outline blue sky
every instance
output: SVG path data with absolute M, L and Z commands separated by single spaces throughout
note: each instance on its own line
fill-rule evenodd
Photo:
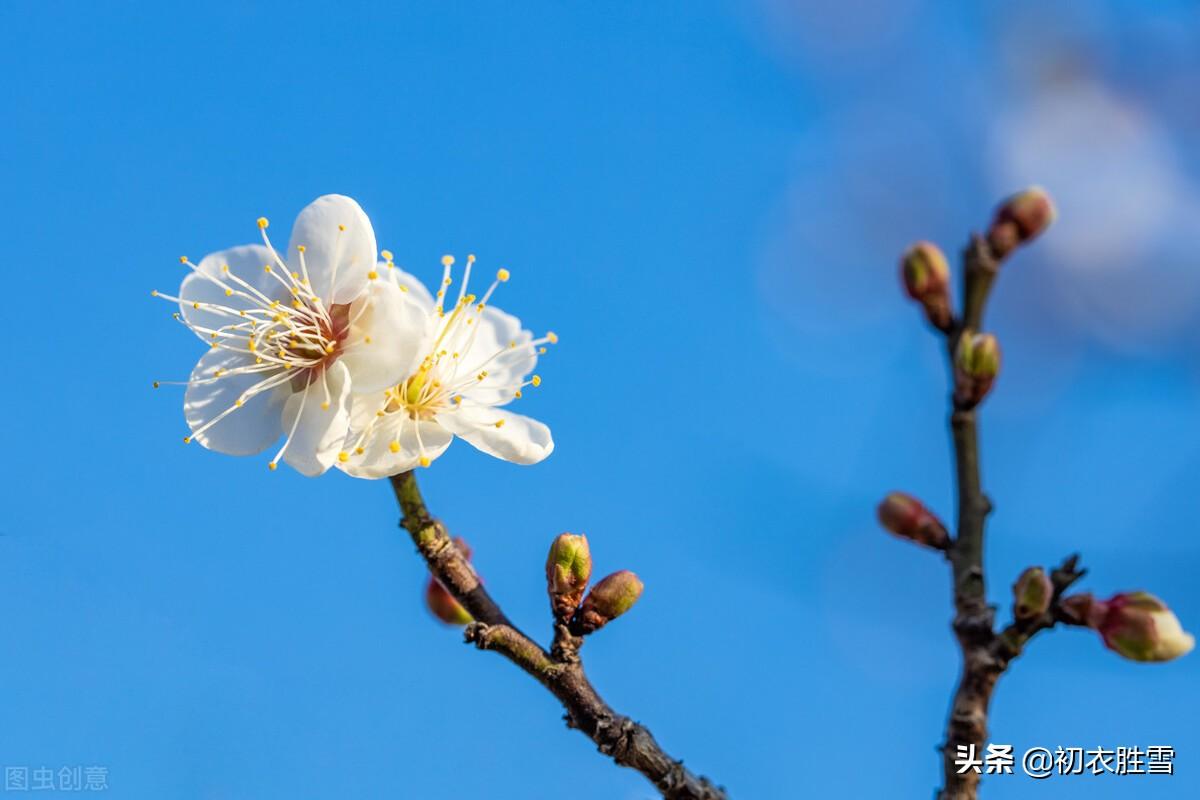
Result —
M 586 645 L 588 672 L 614 707 L 648 724 L 666 749 L 744 797 L 927 797 L 937 782 L 939 737 L 957 668 L 945 565 L 877 532 L 873 504 L 893 487 L 916 492 L 947 517 L 953 513 L 940 351 L 898 292 L 894 260 L 909 241 L 929 237 L 954 252 L 1004 193 L 1037 181 L 1060 199 L 1055 231 L 1006 267 L 989 316 L 1007 360 L 982 422 L 985 482 L 996 502 L 987 553 L 995 603 L 1023 567 L 1082 550 L 1094 592 L 1146 588 L 1166 598 L 1193 630 L 1200 627 L 1195 477 L 1200 466 L 1200 286 L 1196 279 L 1200 167 L 1197 8 L 1189 3 L 968 4 L 859 0 L 831 12 L 820 2 L 202 4 L 7 3 L 0 7 L 0 186 L 11 308 L 0 431 L 9 443 L 0 520 L 1 764 L 31 766 L 106 765 L 114 798 L 555 797 L 565 782 L 576 799 L 651 797 L 644 779 L 599 757 L 542 689 L 494 656 L 470 651 L 422 610 L 422 565 L 402 532 L 387 484 L 330 475 L 317 480 L 182 445 L 181 396 L 150 381 L 185 377 L 200 352 L 149 290 L 173 291 L 182 277 L 178 260 L 254 240 L 260 214 L 281 228 L 316 195 L 338 191 L 358 198 L 400 265 L 431 281 L 445 252 L 513 271 L 497 304 L 563 340 L 538 369 L 546 381 L 521 409 L 551 424 L 558 450 L 539 467 L 516 468 L 457 444 L 421 478 L 432 509 L 471 543 L 490 590 L 531 634 L 549 633 L 540 572 L 548 542 L 563 529 L 589 534 L 597 570 L 635 569 L 648 587 L 638 607 Z M 1146 667 L 1118 660 L 1082 631 L 1057 631 L 1036 642 L 998 688 L 991 738 L 1018 746 L 1175 745 L 1178 776 L 987 780 L 987 798 L 1182 798 L 1199 791 L 1197 657 Z

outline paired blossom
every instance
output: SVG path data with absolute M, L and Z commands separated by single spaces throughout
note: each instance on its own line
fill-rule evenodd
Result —
M 540 346 L 555 336 L 536 339 L 513 317 L 486 305 L 492 291 L 509 276 L 503 269 L 482 300 L 465 292 L 473 257 L 469 259 L 457 303 L 447 312 L 443 299 L 452 282 L 449 256 L 435 300 L 417 280 L 395 268 L 388 252 L 379 263 L 372 224 L 354 199 L 327 194 L 306 207 L 296 219 L 287 248 L 282 254 L 271 244 L 266 218 L 257 221 L 263 241 L 211 254 L 196 264 L 180 259 L 191 270 L 176 296 L 154 294 L 179 304 L 177 318 L 209 346 L 185 383 L 184 414 L 192 433 L 184 439 L 230 455 L 255 455 L 285 437 L 269 465 L 274 470 L 281 460 L 305 475 L 320 475 L 333 465 L 360 477 L 382 477 L 429 463 L 446 449 L 455 434 L 495 456 L 519 463 L 535 463 L 551 453 L 554 445 L 546 425 L 499 408 L 541 379 L 530 377 Z

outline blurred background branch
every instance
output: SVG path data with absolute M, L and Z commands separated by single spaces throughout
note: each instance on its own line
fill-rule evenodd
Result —
M 955 613 L 952 626 L 961 652 L 961 671 L 950 709 L 942 751 L 943 778 L 938 800 L 977 800 L 992 697 L 998 679 L 1035 634 L 1060 622 L 1099 630 L 1107 646 L 1130 660 L 1167 661 L 1191 651 L 1194 642 L 1162 602 L 1146 593 L 1120 594 L 1107 601 L 1096 601 L 1088 594 L 1064 599 L 1064 592 L 1084 575 L 1074 554 L 1048 575 L 1042 567 L 1027 567 L 1013 585 L 1013 622 L 998 633 L 995 629 L 995 608 L 988 603 L 985 563 L 985 524 L 993 506 L 982 485 L 977 416 L 979 406 L 989 394 L 1000 370 L 1000 346 L 995 336 L 980 332 L 992 286 L 1006 257 L 1047 230 L 1057 215 L 1053 204 L 1046 192 L 1035 187 L 1008 198 L 997 210 L 986 236 L 973 235 L 962 256 L 962 317 L 955 317 L 952 309 L 950 269 L 943 253 L 930 242 L 919 242 L 908 249 L 901 259 L 901 276 L 907 295 L 922 307 L 927 320 L 945 339 L 953 385 L 949 420 L 953 445 L 958 515 L 955 535 L 950 538 L 943 523 L 915 497 L 894 491 L 878 505 L 878 519 L 889 532 L 920 545 L 943 551 L 951 564 Z

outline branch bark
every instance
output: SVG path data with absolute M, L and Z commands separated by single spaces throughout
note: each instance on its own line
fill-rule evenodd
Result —
M 955 763 L 960 747 L 974 747 L 977 757 L 981 755 L 986 741 L 990 701 L 998 679 L 1033 636 L 1060 621 L 1059 599 L 1064 591 L 1084 574 L 1073 555 L 1051 574 L 1054 591 L 1049 609 L 1039 616 L 1014 622 L 997 635 L 994 629 L 994 610 L 987 602 L 984 560 L 985 522 L 993 506 L 982 488 L 977 425 L 978 408 L 959 407 L 952 391 L 950 422 L 954 450 L 958 512 L 956 536 L 947 553 L 953 572 L 955 617 L 952 624 L 962 655 L 961 676 L 953 698 L 942 749 L 943 783 L 937 800 L 977 800 L 980 775 L 972 770 L 961 772 Z M 946 337 L 953 376 L 955 351 L 963 331 L 980 329 L 990 291 L 1000 264 L 986 240 L 976 234 L 964 251 L 963 317 L 954 324 Z
M 652 782 L 665 800 L 728 800 L 726 792 L 703 777 L 694 774 L 664 752 L 646 727 L 614 711 L 600 696 L 586 676 L 578 652 L 581 641 L 567 630 L 556 630 L 554 650 L 549 653 L 513 624 L 483 587 L 472 566 L 453 543 L 444 525 L 429 514 L 414 477 L 411 471 L 390 478 L 402 513 L 401 525 L 407 530 L 430 570 L 476 621 L 465 628 L 466 641 L 501 655 L 546 687 L 563 704 L 567 726 L 579 729 L 595 743 L 600 752 L 612 758 L 617 764 L 635 769 Z

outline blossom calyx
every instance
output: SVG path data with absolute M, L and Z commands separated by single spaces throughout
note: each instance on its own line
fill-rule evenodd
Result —
M 589 546 L 586 536 L 581 534 L 562 533 L 555 539 L 550 548 L 546 563 L 547 590 L 555 619 L 565 624 L 575 613 L 582 599 L 591 574 L 592 565 Z
M 1049 195 L 1039 187 L 1031 187 L 1008 198 L 997 209 L 987 235 L 988 242 L 997 258 L 1004 258 L 1015 248 L 1034 239 L 1050 226 L 1056 218 L 1057 211 Z
M 900 492 L 891 492 L 877 506 L 878 519 L 884 529 L 897 536 L 934 549 L 945 550 L 949 543 L 949 535 L 944 524 L 918 500 L 913 496 Z
M 1029 619 L 1041 615 L 1049 608 L 1053 595 L 1053 583 L 1042 567 L 1033 566 L 1024 570 L 1013 585 L 1014 605 L 1014 617 L 1019 620 Z
M 1064 611 L 1072 621 L 1079 619 L 1081 623 L 1098 631 L 1107 647 L 1127 659 L 1145 662 L 1159 662 L 1172 660 L 1188 653 L 1194 648 L 1195 640 L 1192 635 L 1184 631 L 1177 617 L 1160 599 L 1146 592 L 1118 593 L 1105 601 L 1097 600 L 1090 595 L 1073 596 L 1064 601 Z
M 927 318 L 932 325 L 941 330 L 948 330 L 952 321 L 950 301 L 950 276 L 948 262 L 940 248 L 930 242 L 920 241 L 908 247 L 901 260 L 901 275 L 906 293 L 923 307 Z
M 986 397 L 999 371 L 1001 358 L 1000 348 L 996 336 L 964 329 L 959 339 L 955 354 L 955 401 L 958 408 L 968 409 L 973 408 Z
M 629 610 L 641 596 L 644 586 L 641 580 L 630 570 L 622 570 L 607 576 L 597 583 L 587 595 L 575 616 L 575 622 L 581 632 L 585 635 L 593 632 Z
M 1098 629 L 1107 612 L 1107 604 L 1097 600 L 1090 592 L 1071 595 L 1062 599 L 1059 604 L 1060 614 L 1067 624 Z

